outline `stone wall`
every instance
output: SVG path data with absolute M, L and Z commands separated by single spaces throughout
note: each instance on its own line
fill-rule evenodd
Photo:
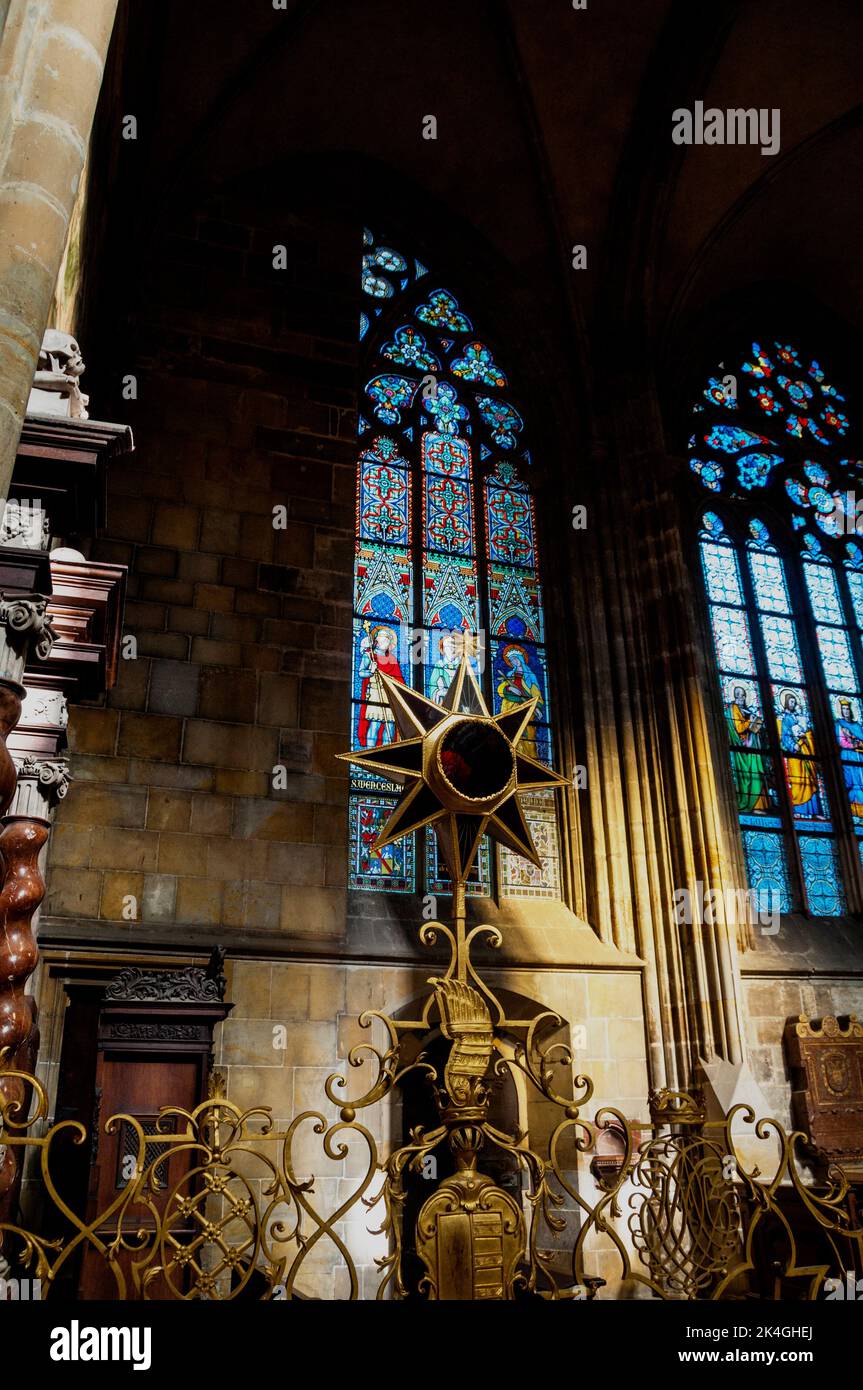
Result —
M 816 1018 L 853 1013 L 863 1018 L 863 980 L 840 977 L 763 976 L 749 975 L 744 981 L 750 1064 L 769 1104 L 770 1113 L 786 1126 L 791 1126 L 790 1095 L 790 1080 L 782 1042 L 786 1022 L 802 1014 Z
M 235 201 L 228 207 L 212 203 L 162 236 L 152 277 L 97 403 L 99 412 L 133 424 L 137 452 L 117 465 L 108 480 L 107 534 L 93 546 L 95 557 L 130 567 L 125 632 L 137 644 L 104 708 L 76 708 L 69 729 L 76 783 L 54 831 L 45 918 L 100 940 L 177 943 L 208 938 L 277 934 L 320 941 L 338 938 L 344 926 L 346 845 L 345 769 L 332 756 L 346 746 L 356 419 L 354 408 L 357 287 L 344 270 L 357 264 L 356 227 L 311 225 Z M 273 245 L 288 244 L 287 270 L 273 269 Z M 123 401 L 120 380 L 133 375 L 138 400 Z M 274 529 L 273 507 L 286 507 L 287 525 Z M 272 771 L 285 768 L 285 789 L 273 790 Z

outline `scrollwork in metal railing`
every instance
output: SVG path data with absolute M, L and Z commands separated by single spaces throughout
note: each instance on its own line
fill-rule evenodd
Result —
M 590 1078 L 574 1073 L 572 1053 L 554 1037 L 563 1021 L 551 1011 L 531 1020 L 512 1018 L 470 960 L 477 938 L 500 944 L 496 929 L 479 927 L 467 934 L 457 925 L 425 924 L 420 934 L 425 945 L 442 936 L 451 949 L 447 970 L 432 977 L 416 1019 L 397 1019 L 375 1010 L 359 1018 L 365 1030 L 381 1024 L 385 1042 L 358 1044 L 348 1054 L 349 1069 L 374 1069 L 362 1096 L 350 1098 L 345 1075 L 331 1074 L 323 1090 L 339 1117 L 305 1110 L 280 1130 L 266 1108 L 239 1109 L 216 1084 L 210 1097 L 192 1111 L 166 1105 L 150 1134 L 133 1115 L 115 1115 L 105 1123 L 108 1134 L 129 1125 L 133 1162 L 129 1180 L 105 1209 L 84 1219 L 66 1202 L 57 1186 L 58 1141 L 86 1142 L 86 1130 L 73 1120 L 45 1128 L 48 1097 L 37 1078 L 0 1066 L 34 1095 L 29 1117 L 15 1100 L 4 1105 L 2 1143 L 31 1152 L 50 1207 L 66 1223 L 65 1235 L 47 1237 L 10 1222 L 2 1224 L 5 1252 L 41 1280 L 45 1297 L 80 1250 L 102 1260 L 112 1274 L 117 1298 L 302 1298 L 314 1283 L 305 1279 L 323 1243 L 345 1272 L 343 1297 L 360 1298 L 361 1280 L 344 1222 L 359 1209 L 388 1247 L 378 1259 L 378 1298 L 594 1298 L 613 1262 L 615 1281 L 653 1298 L 714 1299 L 734 1297 L 822 1297 L 825 1280 L 862 1267 L 863 1232 L 854 1214 L 847 1177 L 833 1169 L 823 1188 L 804 1178 L 800 1164 L 805 1137 L 738 1106 L 719 1124 L 707 1123 L 699 1094 L 660 1092 L 650 1097 L 651 1123 L 645 1139 L 615 1107 L 602 1107 L 589 1123 L 584 1114 L 594 1092 Z M 424 1077 L 432 1090 L 439 1119 L 384 1155 L 362 1114 L 395 1093 L 409 1075 Z M 558 1117 L 541 1152 L 524 1132 L 502 1129 L 492 1121 L 492 1098 L 509 1075 L 516 1076 Z M 338 1162 L 358 1140 L 363 1156 L 359 1173 L 330 1211 L 323 1211 L 314 1175 L 303 1172 L 294 1155 L 307 1129 L 319 1138 L 322 1157 Z M 405 1230 L 408 1182 L 429 1157 L 448 1149 L 455 1171 L 435 1185 L 409 1230 Z M 622 1152 L 597 1185 L 586 1166 L 597 1135 L 613 1128 Z M 740 1124 L 773 1148 L 774 1163 L 767 1178 L 738 1155 Z M 404 1046 L 408 1033 L 425 1040 L 437 1027 L 449 1045 L 443 1065 Z M 505 1191 L 482 1168 L 501 1154 L 520 1172 L 520 1194 Z M 407 1273 L 408 1252 L 423 1268 L 419 1282 Z

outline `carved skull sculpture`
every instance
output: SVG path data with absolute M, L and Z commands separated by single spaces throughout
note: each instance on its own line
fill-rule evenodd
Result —
M 85 370 L 85 366 L 79 345 L 71 334 L 49 327 L 44 334 L 28 408 L 33 413 L 60 414 L 84 420 L 88 418 L 86 408 L 89 398 L 80 391 L 79 380 Z

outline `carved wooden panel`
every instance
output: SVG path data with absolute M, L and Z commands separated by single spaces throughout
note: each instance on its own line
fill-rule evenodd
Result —
M 854 1015 L 837 1018 L 829 1016 L 817 1021 L 802 1015 L 786 1024 L 784 1039 L 787 1059 L 792 1072 L 792 1101 L 795 1124 L 809 1133 L 815 1146 L 826 1159 L 846 1164 L 863 1165 L 863 1026 Z

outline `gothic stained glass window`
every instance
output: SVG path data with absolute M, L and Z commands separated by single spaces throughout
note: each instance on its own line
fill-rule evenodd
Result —
M 689 465 L 702 496 L 710 495 L 710 510 L 702 513 L 699 542 L 713 648 L 725 719 L 732 776 L 750 888 L 776 894 L 782 911 L 801 909 L 813 915 L 836 916 L 848 910 L 850 875 L 854 875 L 853 898 L 860 902 L 863 883 L 853 865 L 863 860 L 863 546 L 853 536 L 863 528 L 856 499 L 863 498 L 863 462 L 850 457 L 851 422 L 842 408 L 845 398 L 820 364 L 784 340 L 753 343 L 735 367 L 711 378 L 694 406 Z
M 428 267 L 366 231 L 364 235 L 360 332 L 363 356 L 357 484 L 351 734 L 354 747 L 376 747 L 396 739 L 396 730 L 379 675 L 382 671 L 439 701 L 466 653 L 495 712 L 538 696 L 536 715 L 521 741 L 525 751 L 551 765 L 553 757 L 552 718 L 526 421 L 512 399 L 509 375 L 455 293 L 435 282 Z M 433 832 L 423 831 L 377 853 L 372 846 L 399 790 L 382 776 L 351 768 L 349 886 L 358 889 L 445 894 L 451 891 Z M 536 868 L 516 854 L 482 845 L 467 885 L 470 894 L 560 897 L 559 845 L 553 794 L 532 794 L 522 798 L 542 864 Z

